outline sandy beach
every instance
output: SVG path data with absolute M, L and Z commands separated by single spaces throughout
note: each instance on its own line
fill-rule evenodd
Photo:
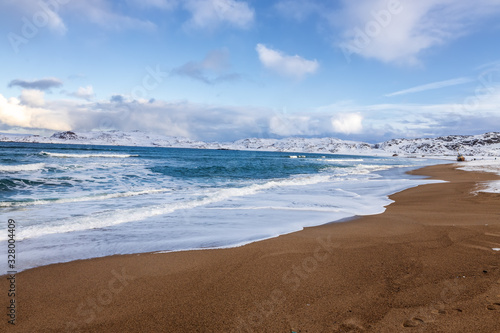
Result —
M 116 256 L 51 265 L 28 270 L 16 275 L 16 325 L 7 324 L 8 316 L 4 314 L 0 327 L 3 332 L 298 332 L 500 332 L 500 251 L 493 250 L 500 247 L 500 194 L 473 193 L 483 182 L 500 178 L 493 174 L 455 170 L 454 165 L 440 165 L 425 168 L 412 172 L 449 182 L 418 186 L 390 196 L 394 201 L 383 214 L 360 217 L 349 221 L 325 225 L 236 248 L 168 253 L 154 253 Z M 9 282 L 4 275 L 0 284 L 4 313 L 8 304 L 7 292 Z

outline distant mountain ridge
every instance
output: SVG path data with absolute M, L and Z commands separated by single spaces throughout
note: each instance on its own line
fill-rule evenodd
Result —
M 379 149 L 389 152 L 396 153 L 417 154 L 440 155 L 452 155 L 459 152 L 465 155 L 488 156 L 500 156 L 500 132 L 490 132 L 485 134 L 465 136 L 467 135 L 452 135 L 435 138 L 407 139 L 395 139 L 389 140 L 377 145 Z
M 401 139 L 394 139 L 375 144 L 331 138 L 294 138 L 276 139 L 250 138 L 229 142 L 204 142 L 181 137 L 171 137 L 137 131 L 124 132 L 116 131 L 108 131 L 77 133 L 70 131 L 55 133 L 49 137 L 34 135 L 21 136 L 17 135 L 0 135 L 0 141 L 7 142 L 52 143 L 77 144 L 108 145 L 173 147 L 182 148 L 212 149 L 255 150 L 293 152 L 328 153 L 345 154 L 416 155 L 438 156 L 449 155 L 456 155 L 459 150 L 463 155 L 476 156 L 500 156 L 500 132 L 493 132 L 477 135 L 452 135 L 435 138 Z

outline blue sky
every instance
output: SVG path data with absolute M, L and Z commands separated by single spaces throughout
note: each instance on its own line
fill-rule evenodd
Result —
M 463 0 L 341 0 L 337 1 L 259 0 L 5 0 L 0 2 L 1 60 L 0 83 L 0 131 L 6 133 L 28 133 L 49 134 L 55 131 L 128 130 L 138 129 L 173 136 L 183 136 L 195 139 L 224 141 L 250 137 L 334 137 L 375 142 L 398 137 L 418 137 L 454 134 L 477 134 L 500 129 L 500 0 L 480 0 L 472 2 Z

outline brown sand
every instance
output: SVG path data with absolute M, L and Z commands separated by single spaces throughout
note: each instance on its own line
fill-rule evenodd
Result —
M 17 274 L 17 326 L 6 325 L 7 316 L 3 314 L 0 331 L 7 332 L 303 332 L 500 332 L 500 253 L 491 249 L 500 247 L 500 194 L 471 194 L 479 182 L 500 178 L 492 174 L 459 171 L 448 165 L 427 167 L 415 172 L 451 182 L 419 186 L 391 196 L 394 201 L 383 214 L 359 218 L 352 221 L 325 225 L 232 249 L 193 251 L 163 254 L 143 254 L 107 257 L 46 266 Z M 6 300 L 7 281 L 4 276 L 0 285 L 2 300 Z

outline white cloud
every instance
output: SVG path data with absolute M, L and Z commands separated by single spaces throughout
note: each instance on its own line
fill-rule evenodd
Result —
M 67 6 L 75 13 L 77 13 L 79 16 L 107 29 L 120 31 L 123 30 L 133 29 L 146 30 L 153 30 L 157 27 L 155 24 L 147 20 L 142 20 L 122 14 L 114 7 L 112 1 L 102 0 L 87 0 L 83 1 L 70 1 Z
M 0 122 L 9 126 L 28 128 L 58 130 L 68 130 L 72 128 L 66 121 L 66 116 L 57 111 L 21 104 L 20 100 L 14 98 L 6 99 L 4 96 L 0 95 Z
M 287 137 L 290 136 L 308 136 L 320 134 L 317 128 L 314 128 L 314 124 L 311 123 L 311 117 L 304 115 L 275 115 L 270 118 L 269 123 L 269 128 L 270 132 L 279 136 Z
M 19 14 L 26 18 L 28 22 L 32 24 L 35 27 L 42 28 L 47 27 L 54 32 L 62 35 L 66 33 L 67 28 L 60 14 L 66 5 L 61 1 L 43 1 L 21 0 L 14 1 L 0 1 L 0 12 L 10 13 L 10 15 L 15 14 Z
M 353 102 L 344 102 L 308 111 L 289 113 L 280 113 L 268 108 L 209 105 L 194 103 L 188 101 L 170 102 L 160 100 L 152 101 L 139 101 L 125 98 L 120 95 L 115 95 L 109 100 L 102 100 L 95 102 L 71 100 L 44 100 L 41 92 L 24 90 L 19 99 L 13 98 L 8 99 L 0 95 L 0 126 L 3 131 L 11 128 L 88 131 L 95 129 L 141 130 L 210 141 L 225 141 L 253 137 L 315 136 L 360 140 L 377 141 L 398 137 L 417 137 L 438 135 L 479 133 L 498 130 L 500 126 L 500 88 L 494 72 L 485 72 L 483 76 L 478 77 L 476 89 L 471 89 L 470 95 L 453 103 L 445 104 L 392 104 L 358 105 Z
M 357 134 L 362 132 L 363 128 L 362 122 L 364 117 L 358 113 L 350 113 L 348 114 L 339 114 L 331 118 L 331 123 L 335 132 L 339 133 L 348 134 Z
M 71 96 L 87 100 L 93 99 L 94 95 L 93 87 L 90 85 L 86 87 L 79 87 L 77 91 L 69 94 Z
M 189 77 L 207 84 L 213 84 L 236 80 L 241 77 L 235 73 L 228 73 L 226 70 L 230 68 L 229 53 L 226 49 L 221 50 L 214 50 L 208 53 L 205 58 L 200 62 L 192 61 L 188 62 L 181 66 L 173 69 L 172 73 L 177 75 Z
M 125 100 L 121 98 L 110 101 L 88 102 L 82 103 L 70 100 L 45 101 L 43 108 L 22 105 L 15 97 L 7 102 L 0 94 L 0 122 L 7 125 L 28 128 L 41 128 L 55 130 L 89 131 L 95 129 L 143 130 L 175 136 L 181 136 L 210 141 L 221 141 L 234 140 L 248 137 L 325 136 L 333 136 L 356 130 L 354 121 L 349 122 L 349 118 L 344 119 L 339 131 L 334 130 L 331 122 L 332 112 L 310 114 L 306 113 L 280 114 L 265 108 L 207 105 L 188 102 L 144 101 Z
M 39 107 L 44 105 L 45 103 L 44 96 L 44 92 L 39 90 L 31 89 L 23 89 L 21 93 L 20 100 L 21 104 L 33 107 Z
M 229 52 L 225 49 L 220 50 L 214 50 L 208 53 L 204 60 L 201 62 L 201 66 L 205 69 L 213 70 L 218 71 L 225 69 L 229 67 Z
M 50 30 L 59 34 L 66 34 L 67 28 L 64 19 L 69 14 L 75 14 L 78 19 L 91 22 L 107 29 L 118 30 L 134 29 L 151 30 L 157 27 L 152 22 L 139 19 L 122 14 L 119 10 L 119 7 L 110 0 L 92 0 L 78 1 L 74 0 L 68 1 L 57 0 L 49 1 L 18 0 L 14 1 L 0 1 L 0 11 L 11 13 L 17 12 L 23 16 L 36 28 L 41 28 L 48 27 Z M 156 6 L 167 6 L 170 1 L 166 0 L 147 0 L 150 5 L 156 4 Z
M 184 6 L 192 15 L 191 19 L 186 23 L 188 27 L 199 29 L 207 29 L 212 30 L 223 24 L 228 24 L 235 27 L 245 29 L 249 28 L 254 21 L 255 14 L 253 9 L 244 1 L 230 0 L 186 0 Z
M 472 81 L 472 79 L 466 78 L 457 78 L 443 81 L 435 82 L 410 88 L 387 94 L 384 96 L 389 97 L 413 93 L 443 88 L 445 87 L 463 84 L 468 83 Z
M 40 16 L 43 20 L 43 16 L 46 15 L 48 19 L 48 23 L 47 24 L 50 29 L 55 32 L 59 34 L 63 35 L 67 32 L 67 28 L 64 22 L 59 13 L 60 7 L 61 5 L 56 5 L 51 7 L 46 5 L 45 1 L 40 1 L 36 3 L 39 5 L 39 9 L 37 11 L 33 16 Z
M 403 137 L 412 137 L 435 136 L 454 134 L 477 134 L 497 130 L 500 126 L 500 84 L 485 87 L 479 81 L 477 88 L 472 91 L 470 95 L 459 100 L 455 103 L 429 104 L 391 104 L 359 105 L 354 102 L 329 105 L 315 110 L 320 114 L 328 113 L 341 114 L 358 114 L 362 116 L 362 129 L 360 133 L 364 140 L 381 141 L 392 138 Z M 338 128 L 342 128 L 340 120 Z
M 422 52 L 430 48 L 444 44 L 474 31 L 474 26 L 482 22 L 487 18 L 500 12 L 499 0 L 480 0 L 472 2 L 467 0 L 423 0 L 419 1 L 377 0 L 367 0 L 351 1 L 343 0 L 344 9 L 331 17 L 332 23 L 342 26 L 344 32 L 339 45 L 349 62 L 354 53 L 366 58 L 373 58 L 385 62 L 391 62 L 407 64 L 418 64 Z
M 162 9 L 167 10 L 171 10 L 178 6 L 179 1 L 177 0 L 127 0 L 128 3 L 137 7 L 147 8 L 149 7 Z
M 320 4 L 313 1 L 293 0 L 283 0 L 276 3 L 274 7 L 279 13 L 285 17 L 293 19 L 300 22 L 304 20 L 314 13 L 319 13 L 322 9 Z
M 319 63 L 315 60 L 308 60 L 297 55 L 291 56 L 282 53 L 282 52 L 268 48 L 262 44 L 257 44 L 256 48 L 261 62 L 265 67 L 281 75 L 298 79 L 300 79 L 307 74 L 313 74 L 319 69 Z

